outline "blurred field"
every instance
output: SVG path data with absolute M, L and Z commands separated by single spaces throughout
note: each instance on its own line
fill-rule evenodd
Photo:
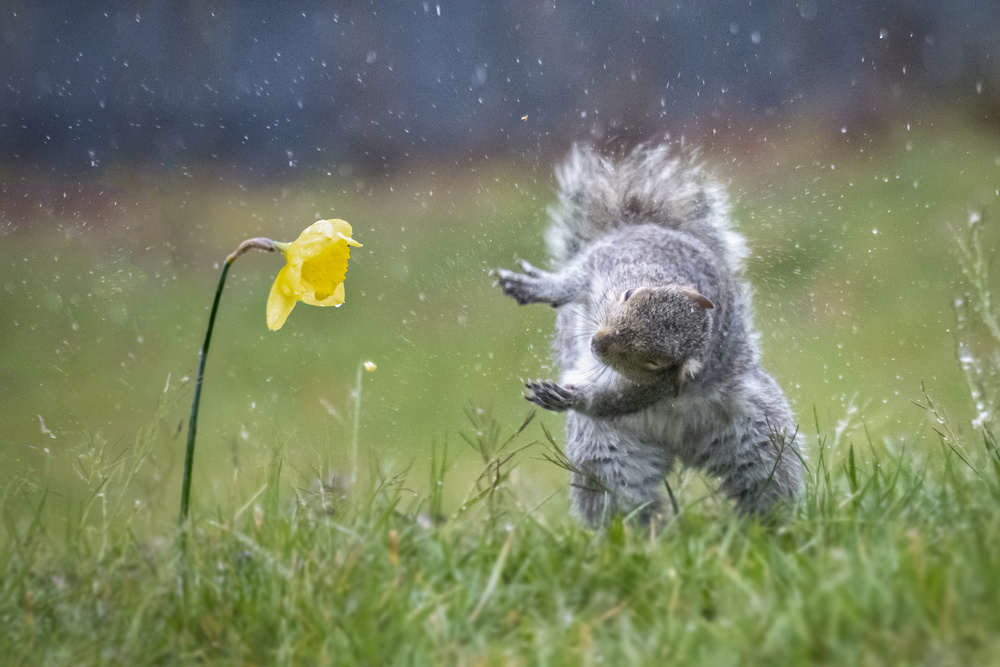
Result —
M 253 253 L 236 262 L 226 289 L 208 364 L 196 460 L 193 503 L 207 511 L 232 497 L 247 499 L 264 483 L 269 463 L 281 458 L 286 484 L 305 486 L 322 475 L 348 469 L 358 365 L 371 359 L 379 370 L 362 375 L 358 436 L 363 463 L 396 473 L 411 467 L 410 485 L 422 486 L 432 446 L 457 454 L 457 479 L 476 474 L 478 460 L 458 436 L 471 428 L 464 411 L 482 408 L 511 430 L 529 413 L 518 378 L 553 375 L 547 355 L 553 312 L 543 307 L 519 308 L 495 289 L 489 271 L 521 257 L 542 261 L 545 207 L 553 197 L 551 164 L 526 161 L 482 161 L 414 167 L 387 177 L 352 174 L 346 169 L 306 174 L 295 182 L 265 183 L 248 174 L 107 168 L 97 183 L 69 187 L 6 171 L 0 243 L 0 458 L 0 485 L 27 476 L 52 492 L 49 509 L 71 508 L 84 492 L 78 455 L 96 441 L 124 453 L 139 428 L 149 424 L 167 385 L 175 389 L 193 373 L 220 262 L 244 238 L 261 235 L 287 241 L 317 218 L 340 217 L 350 221 L 364 247 L 355 251 L 346 280 L 347 303 L 337 310 L 298 306 L 280 333 L 267 332 L 263 305 L 281 259 Z M 739 227 L 749 239 L 765 363 L 785 387 L 808 433 L 815 433 L 814 412 L 828 429 L 856 407 L 873 441 L 937 444 L 923 435 L 925 414 L 910 402 L 921 397 L 921 382 L 961 425 L 972 415 L 954 353 L 952 300 L 963 292 L 947 223 L 963 225 L 973 207 L 995 216 L 1000 182 L 1000 136 L 979 126 L 953 126 L 945 116 L 926 116 L 881 132 L 821 136 L 775 127 L 705 140 L 704 158 L 730 186 Z M 191 384 L 187 384 L 158 425 L 150 472 L 136 485 L 136 498 L 148 506 L 153 526 L 167 526 L 175 519 Z M 527 454 L 517 472 L 524 502 L 539 500 L 565 487 L 562 471 Z M 558 433 L 562 418 L 546 413 L 538 418 Z

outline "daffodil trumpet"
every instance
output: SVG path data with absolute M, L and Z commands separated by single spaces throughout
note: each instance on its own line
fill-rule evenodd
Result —
M 204 342 L 199 351 L 198 367 L 188 433 L 181 494 L 180 521 L 183 525 L 188 516 L 195 441 L 206 360 L 222 291 L 231 265 L 238 258 L 250 250 L 282 253 L 287 263 L 279 272 L 269 295 L 266 312 L 267 325 L 270 330 L 280 330 L 297 301 L 320 306 L 338 306 L 344 303 L 345 297 L 343 282 L 347 269 L 350 246 L 361 247 L 360 243 L 351 238 L 352 227 L 344 220 L 321 220 L 309 226 L 294 242 L 284 243 L 265 238 L 254 238 L 244 241 L 224 262 L 211 309 Z

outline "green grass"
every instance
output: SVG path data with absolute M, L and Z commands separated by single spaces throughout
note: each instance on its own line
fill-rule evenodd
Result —
M 311 489 L 290 500 L 264 490 L 252 503 L 235 497 L 198 521 L 183 553 L 173 535 L 137 542 L 130 526 L 150 519 L 144 509 L 116 503 L 126 489 L 114 482 L 101 486 L 84 511 L 102 516 L 93 524 L 81 516 L 60 541 L 45 523 L 44 493 L 31 520 L 10 528 L 11 545 L 3 554 L 0 606 L 8 664 L 124 663 L 435 664 L 947 664 L 996 664 L 1000 640 L 999 467 L 990 472 L 986 449 L 965 453 L 981 476 L 947 448 L 921 455 L 904 444 L 893 454 L 879 446 L 823 440 L 805 499 L 781 524 L 768 524 L 737 518 L 725 504 L 680 485 L 681 513 L 649 528 L 614 521 L 605 531 L 588 531 L 567 519 L 561 498 L 525 508 L 510 467 L 553 447 L 535 423 L 501 447 L 509 434 L 478 420 L 486 473 L 455 511 L 444 510 L 439 493 L 415 498 L 406 477 L 383 477 L 375 487 L 321 498 Z M 438 450 L 433 481 L 449 485 L 447 453 Z M 105 523 L 101 508 L 107 503 L 118 512 Z M 530 445 L 506 464 L 507 452 Z M 270 474 L 272 484 L 280 473 L 277 463 Z
M 925 117 L 887 130 L 878 142 L 794 135 L 791 131 L 726 138 L 705 156 L 730 183 L 740 227 L 748 237 L 765 363 L 786 389 L 799 417 L 812 477 L 804 499 L 783 521 L 760 523 L 738 517 L 711 492 L 711 481 L 686 472 L 668 480 L 682 508 L 651 528 L 618 522 L 599 532 L 581 528 L 568 512 L 565 472 L 549 461 L 561 440 L 561 417 L 541 412 L 530 421 L 517 378 L 547 376 L 551 309 L 517 307 L 494 289 L 488 269 L 542 258 L 542 216 L 553 192 L 549 169 L 513 164 L 426 167 L 388 178 L 314 175 L 277 185 L 202 175 L 106 172 L 101 181 L 136 200 L 57 209 L 4 236 L 0 268 L 0 520 L 0 651 L 9 664 L 179 663 L 386 664 L 1000 664 L 1000 461 L 991 432 L 999 388 L 995 338 L 978 277 L 997 243 L 1000 138 L 988 130 Z M 234 265 L 222 303 L 208 363 L 193 484 L 193 526 L 182 553 L 176 522 L 192 375 L 220 262 L 244 238 L 261 235 L 290 240 L 310 221 L 332 215 L 350 220 L 363 247 L 352 257 L 343 309 L 297 308 L 279 333 L 266 332 L 263 303 L 280 260 L 251 254 Z M 955 236 L 974 242 L 986 253 L 980 268 L 960 261 Z M 969 208 L 985 210 L 985 221 L 966 235 Z M 356 384 L 360 364 L 368 358 L 379 365 Z M 353 489 L 343 482 L 356 465 L 362 473 Z

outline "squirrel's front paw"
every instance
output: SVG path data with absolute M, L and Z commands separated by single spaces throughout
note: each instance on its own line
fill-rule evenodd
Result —
M 526 382 L 526 386 L 531 393 L 525 398 L 530 402 L 534 403 L 545 409 L 559 412 L 571 409 L 578 403 L 579 395 L 575 387 L 571 386 L 563 386 L 553 382 L 540 380 Z
M 503 269 L 497 269 L 498 283 L 505 295 L 512 297 L 521 305 L 533 303 L 554 303 L 554 296 L 553 275 L 543 271 L 522 260 L 520 263 L 525 271 L 523 274 Z

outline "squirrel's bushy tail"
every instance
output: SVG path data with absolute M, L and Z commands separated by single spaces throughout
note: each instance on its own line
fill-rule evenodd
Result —
M 744 239 L 730 228 L 728 199 L 722 186 L 700 168 L 693 156 L 665 145 L 641 145 L 617 160 L 602 156 L 592 146 L 577 144 L 556 173 L 560 188 L 557 203 L 549 209 L 552 224 L 547 235 L 547 241 L 554 264 L 561 267 L 590 242 L 611 230 L 624 225 L 654 223 L 691 234 L 711 248 L 736 272 L 741 271 L 746 251 Z

